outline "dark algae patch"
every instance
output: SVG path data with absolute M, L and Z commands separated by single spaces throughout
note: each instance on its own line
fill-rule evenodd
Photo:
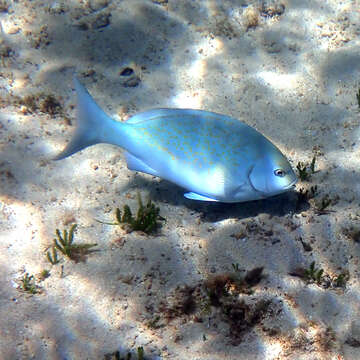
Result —
M 63 114 L 63 109 L 59 100 L 55 96 L 51 94 L 40 93 L 38 94 L 28 95 L 22 98 L 17 98 L 14 103 L 22 106 L 22 112 L 25 114 L 31 113 L 35 113 L 38 111 L 54 116 L 58 114 Z
M 113 351 L 115 352 L 105 354 L 103 360 L 145 360 L 145 354 L 144 350 L 142 346 L 138 347 L 137 348 L 136 355 L 135 357 L 131 356 L 134 354 L 130 351 L 125 354 L 126 355 L 121 355 L 121 353 L 119 350 Z
M 244 335 L 253 329 L 253 327 L 261 323 L 264 317 L 271 313 L 270 309 L 272 304 L 272 300 L 268 299 L 259 298 L 252 296 L 254 287 L 264 278 L 263 272 L 263 268 L 259 267 L 246 272 L 244 276 L 240 276 L 238 271 L 214 275 L 212 275 L 192 286 L 188 285 L 178 286 L 172 290 L 163 298 L 147 306 L 150 316 L 147 326 L 152 329 L 158 329 L 165 326 L 171 322 L 178 320 L 182 323 L 189 320 L 194 322 L 212 324 L 216 327 L 218 323 L 224 323 L 228 329 L 224 335 L 229 338 L 232 345 L 237 345 L 242 342 Z

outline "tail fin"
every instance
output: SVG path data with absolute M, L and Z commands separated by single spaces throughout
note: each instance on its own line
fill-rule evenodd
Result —
M 108 122 L 113 122 L 97 104 L 87 91 L 81 84 L 75 76 L 73 80 L 77 95 L 77 126 L 73 137 L 62 152 L 56 156 L 53 160 L 58 160 L 63 159 L 89 146 L 99 143 L 106 142 L 102 137 L 104 127 L 106 127 Z

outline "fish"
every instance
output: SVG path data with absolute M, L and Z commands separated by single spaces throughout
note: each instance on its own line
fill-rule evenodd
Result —
M 171 182 L 185 189 L 184 198 L 200 201 L 211 201 L 229 203 L 242 202 L 263 199 L 291 190 L 297 181 L 297 177 L 288 160 L 274 144 L 254 128 L 232 117 L 203 110 L 171 108 L 157 108 L 137 113 L 125 122 L 116 121 L 104 112 L 75 76 L 74 83 L 77 96 L 77 120 L 74 135 L 62 152 L 56 156 L 54 160 L 64 159 L 90 146 L 100 143 L 105 143 L 118 146 L 124 150 L 128 169 L 156 176 Z

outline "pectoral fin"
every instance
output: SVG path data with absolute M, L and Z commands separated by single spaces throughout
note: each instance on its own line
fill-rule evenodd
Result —
M 205 201 L 210 201 L 217 202 L 218 200 L 207 197 L 193 192 L 189 192 L 184 194 L 184 197 L 192 200 Z

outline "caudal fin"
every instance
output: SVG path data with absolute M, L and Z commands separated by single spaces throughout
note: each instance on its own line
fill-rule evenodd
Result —
M 75 76 L 73 80 L 77 95 L 77 116 L 76 129 L 73 137 L 62 152 L 55 157 L 54 160 L 58 160 L 63 159 L 89 146 L 99 143 L 105 142 L 102 135 L 103 133 L 103 129 L 106 128 L 107 124 L 113 122 L 97 104 L 87 91 L 81 84 Z

